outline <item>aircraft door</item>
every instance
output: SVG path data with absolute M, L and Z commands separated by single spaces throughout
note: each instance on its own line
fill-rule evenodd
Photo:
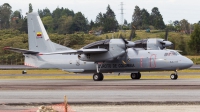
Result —
M 156 68 L 156 54 L 152 54 L 150 57 L 150 68 Z

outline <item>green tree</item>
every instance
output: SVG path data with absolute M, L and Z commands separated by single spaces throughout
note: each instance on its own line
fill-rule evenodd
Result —
M 137 28 L 135 29 L 140 29 L 140 28 L 142 24 L 142 20 L 141 16 L 143 15 L 141 15 L 141 11 L 139 7 L 140 6 L 135 6 L 134 12 L 132 16 L 132 24 Z
M 176 31 L 180 32 L 180 22 L 177 20 L 176 19 L 173 23 L 174 26 Z
M 142 9 L 141 12 L 141 20 L 142 24 L 141 22 L 142 26 L 142 29 L 147 29 L 149 27 L 150 23 L 150 15 L 146 9 Z
M 63 16 L 59 19 L 59 23 L 58 32 L 60 34 L 69 34 L 73 32 L 71 28 L 73 23 L 73 19 L 72 16 L 67 16 L 69 17 L 65 16 Z
M 32 4 L 30 2 L 29 5 L 29 13 L 33 12 Z
M 95 25 L 95 24 L 91 19 L 89 27 L 90 31 Z
M 110 8 L 110 5 L 108 5 L 106 13 L 102 14 L 101 12 L 97 15 L 96 20 L 96 26 L 100 28 L 100 27 L 104 27 L 103 28 L 102 30 L 105 32 L 114 31 L 116 31 L 116 30 L 118 27 L 118 23 L 116 19 L 114 11 Z
M 200 52 L 200 25 L 199 24 L 195 24 L 195 26 L 194 30 L 191 35 L 192 36 L 190 36 L 189 47 L 196 52 L 196 54 L 199 54 Z
M 53 20 L 54 26 L 54 31 L 57 32 L 58 32 L 57 29 L 58 31 L 59 23 L 59 19 L 63 16 L 68 16 L 66 17 L 70 16 L 74 17 L 74 13 L 73 10 L 69 11 L 71 10 L 61 7 L 63 8 L 59 8 L 59 7 L 55 9 L 52 13 Z
M 76 13 L 73 19 L 73 22 L 72 27 L 73 31 L 78 32 L 83 31 L 84 32 L 88 30 L 88 21 L 87 20 L 81 12 L 77 12 L 79 13 Z
M 182 35 L 180 38 L 180 43 L 178 47 L 179 47 L 179 49 L 183 52 L 180 54 L 187 55 L 186 46 L 186 42 L 184 41 L 184 37 Z
M 22 22 L 22 20 L 21 11 L 17 11 L 19 10 L 15 11 L 11 16 L 11 19 L 10 24 L 12 29 L 19 30 L 21 28 L 23 20 Z
M 101 12 L 96 16 L 96 21 L 95 21 L 97 26 L 102 26 L 103 24 L 103 18 L 104 20 L 103 15 Z
M 0 5 L 0 29 L 8 29 L 10 26 L 10 19 L 12 12 L 12 8 L 8 3 L 4 3 L 1 7 Z
M 180 30 L 184 31 L 187 35 L 188 34 L 190 33 L 190 25 L 188 21 L 184 19 L 180 21 Z
M 20 32 L 23 33 L 28 33 L 27 20 L 26 16 L 25 18 L 22 19 L 22 25 L 20 29 Z
M 38 14 L 39 14 L 41 18 L 48 16 L 52 16 L 52 15 L 49 9 L 48 8 L 44 8 L 46 9 L 40 10 L 38 8 Z
M 53 33 L 53 20 L 52 16 L 46 16 L 42 18 L 43 23 L 47 31 L 48 32 Z
M 158 8 L 156 7 L 155 6 L 152 10 L 151 17 L 151 21 L 153 26 L 157 29 L 164 29 L 165 27 L 165 25 L 161 14 L 160 13 Z
M 166 29 L 170 31 L 175 31 L 176 30 L 174 25 L 172 21 L 170 19 L 169 24 L 166 25 Z
M 126 19 L 124 19 L 124 24 L 127 25 L 128 25 L 128 23 Z

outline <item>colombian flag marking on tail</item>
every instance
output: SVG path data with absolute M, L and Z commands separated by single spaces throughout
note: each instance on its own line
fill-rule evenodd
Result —
M 42 38 L 42 33 L 41 32 L 37 32 L 37 38 Z

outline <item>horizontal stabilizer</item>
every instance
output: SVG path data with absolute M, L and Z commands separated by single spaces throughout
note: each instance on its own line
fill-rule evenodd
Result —
M 99 48 L 97 49 L 86 49 L 72 50 L 62 51 L 56 52 L 44 53 L 40 53 L 40 55 L 46 55 L 59 54 L 66 54 L 77 53 L 81 54 L 94 53 L 103 53 L 109 51 L 107 49 Z
M 29 50 L 16 48 L 8 47 L 4 47 L 4 50 L 8 50 L 13 51 L 18 53 L 29 54 L 38 54 L 39 52 Z

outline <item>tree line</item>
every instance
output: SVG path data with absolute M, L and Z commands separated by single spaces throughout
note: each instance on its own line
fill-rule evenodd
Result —
M 41 18 L 46 29 L 49 33 L 68 34 L 72 34 L 76 32 L 89 32 L 90 30 L 101 31 L 106 33 L 112 31 L 116 31 L 118 28 L 118 21 L 116 20 L 116 16 L 114 12 L 110 7 L 110 5 L 107 6 L 107 10 L 104 14 L 100 12 L 97 16 L 95 21 L 91 20 L 90 23 L 81 11 L 76 13 L 72 10 L 67 9 L 69 8 L 58 7 L 54 10 L 51 12 L 48 8 L 42 9 L 38 9 L 38 13 Z M 12 11 L 12 7 L 7 3 L 4 3 L 4 4 L 0 6 L 0 30 L 3 29 L 9 29 L 18 30 L 21 32 L 27 33 L 27 18 L 21 14 L 21 10 Z M 29 9 L 28 13 L 30 13 L 33 11 L 33 7 L 31 3 L 29 5 Z
M 67 34 L 72 34 L 76 32 L 83 32 L 87 33 L 90 31 L 101 31 L 105 33 L 109 32 L 113 32 L 117 31 L 122 28 L 122 29 L 127 30 L 134 28 L 137 30 L 152 29 L 162 30 L 166 28 L 170 29 L 172 31 L 176 31 L 178 32 L 183 31 L 186 33 L 190 33 L 191 28 L 192 30 L 194 29 L 194 25 L 189 23 L 188 21 L 184 19 L 179 21 L 177 20 L 173 21 L 169 21 L 169 25 L 164 23 L 162 15 L 157 7 L 153 7 L 150 14 L 146 9 L 140 9 L 139 6 L 135 6 L 135 8 L 132 17 L 132 22 L 130 23 L 129 24 L 125 18 L 124 23 L 122 27 L 118 22 L 116 18 L 115 12 L 111 9 L 110 5 L 108 5 L 105 13 L 99 12 L 96 17 L 96 20 L 94 20 L 88 21 L 88 20 L 82 12 L 78 12 L 76 13 L 72 10 L 67 9 L 69 8 L 58 7 L 54 10 L 51 12 L 48 8 L 40 9 L 37 11 L 41 18 L 47 31 L 50 33 Z M 12 11 L 12 7 L 7 3 L 4 3 L 4 4 L 0 6 L 0 30 L 3 29 L 12 29 L 27 33 L 27 18 L 21 14 L 21 10 Z M 28 13 L 32 12 L 33 11 L 33 7 L 31 3 L 30 3 L 28 7 L 29 7 Z
M 150 30 L 157 29 L 162 30 L 166 29 L 166 28 L 170 30 L 170 31 L 183 32 L 187 34 L 189 34 L 191 30 L 194 30 L 194 24 L 190 24 L 186 19 L 171 21 L 167 24 L 164 23 L 163 18 L 158 8 L 156 7 L 152 8 L 151 13 L 150 13 L 145 9 L 140 9 L 139 6 L 135 6 L 134 12 L 132 18 L 132 25 L 138 30 L 152 29 Z

